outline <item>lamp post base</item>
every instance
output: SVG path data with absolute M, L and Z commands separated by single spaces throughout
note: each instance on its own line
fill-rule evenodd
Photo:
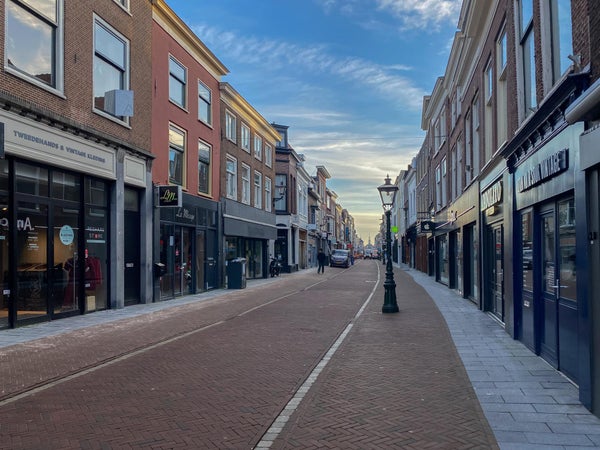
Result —
M 387 281 L 384 283 L 385 293 L 384 300 L 384 304 L 382 308 L 382 313 L 395 313 L 399 312 L 399 308 L 397 304 L 395 288 L 397 287 L 394 281 Z

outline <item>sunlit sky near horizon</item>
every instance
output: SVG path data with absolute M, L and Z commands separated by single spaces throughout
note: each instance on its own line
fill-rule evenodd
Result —
M 421 109 L 424 96 L 430 94 L 438 77 L 443 76 L 460 11 L 461 0 L 224 0 L 214 1 L 166 0 L 169 5 L 231 72 L 221 80 L 229 83 L 268 121 L 289 126 L 289 140 L 292 147 L 306 157 L 305 167 L 312 176 L 317 165 L 324 165 L 332 176 L 327 185 L 338 195 L 338 201 L 354 218 L 358 234 L 366 243 L 378 233 L 383 211 L 377 188 L 388 174 L 394 180 L 400 170 L 406 169 L 422 144 L 425 133 L 421 130 Z

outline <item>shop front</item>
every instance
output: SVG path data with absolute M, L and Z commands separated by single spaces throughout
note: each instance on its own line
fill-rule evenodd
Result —
M 497 174 L 506 168 L 499 165 L 488 178 L 481 182 L 480 208 L 482 229 L 482 256 L 481 260 L 482 280 L 482 308 L 504 325 L 512 309 L 507 303 L 507 287 L 505 281 L 510 278 L 509 267 L 506 267 L 505 261 L 507 254 L 510 250 L 510 241 L 506 239 L 505 218 L 506 208 L 504 204 L 507 183 L 503 174 Z
M 520 329 L 517 334 L 525 345 L 576 382 L 578 378 L 579 305 L 577 292 L 579 268 L 588 263 L 577 255 L 575 196 L 575 180 L 579 173 L 579 136 L 583 130 L 581 125 L 573 125 L 565 128 L 533 152 L 528 154 L 516 168 L 514 174 L 516 220 L 514 226 L 516 241 L 515 261 L 518 268 L 515 285 L 518 289 L 517 304 L 520 314 Z
M 277 229 L 275 225 L 275 214 L 233 201 L 225 199 L 223 205 L 224 241 L 225 261 L 241 258 L 245 259 L 245 279 L 267 278 L 269 271 L 269 257 L 270 243 L 277 238 Z
M 158 285 L 158 300 L 165 300 L 180 296 L 203 292 L 220 286 L 219 264 L 218 225 L 219 210 L 218 203 L 202 198 L 183 193 L 181 206 L 157 208 L 160 212 L 159 239 L 159 255 L 155 260 L 159 261 L 162 269 L 156 278 Z
M 0 328 L 21 326 L 29 323 L 124 306 L 126 294 L 125 269 L 111 265 L 123 243 L 119 241 L 117 228 L 124 206 L 116 207 L 125 198 L 116 193 L 135 189 L 143 199 L 143 187 L 147 174 L 146 161 L 110 147 L 89 141 L 54 128 L 7 113 L 0 113 L 5 132 L 5 156 L 0 161 L 0 283 L 2 287 L 0 306 Z M 135 303 L 140 302 L 145 292 L 138 262 L 143 249 L 141 242 L 142 232 L 138 227 L 130 241 L 137 251 L 135 267 L 138 272 L 135 282 Z M 142 204 L 138 203 L 135 213 L 139 224 Z M 127 179 L 138 180 L 131 186 L 124 185 Z

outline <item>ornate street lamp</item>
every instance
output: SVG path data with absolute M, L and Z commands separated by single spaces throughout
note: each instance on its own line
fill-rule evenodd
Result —
M 385 293 L 384 300 L 384 304 L 382 308 L 382 313 L 395 313 L 399 311 L 396 299 L 396 285 L 394 281 L 391 254 L 391 210 L 393 206 L 396 194 L 398 190 L 398 186 L 392 184 L 389 175 L 385 179 L 385 183 L 377 188 L 381 197 L 383 207 L 386 217 L 386 252 L 388 256 L 386 268 L 386 278 L 384 284 Z

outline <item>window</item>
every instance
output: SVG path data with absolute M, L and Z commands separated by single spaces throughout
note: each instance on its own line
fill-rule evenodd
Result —
M 507 57 L 507 40 L 506 31 L 503 31 L 497 43 L 496 58 L 497 64 L 496 73 L 496 82 L 497 86 L 496 93 L 496 130 L 497 134 L 496 145 L 498 149 L 508 140 L 508 108 L 506 71 Z
M 8 0 L 6 4 L 5 33 L 5 66 L 9 71 L 26 78 L 30 81 L 43 87 L 49 87 L 63 92 L 63 0 L 47 0 L 43 2 L 26 2 L 35 5 L 35 8 L 25 6 L 23 2 Z
M 456 147 L 451 150 L 451 184 L 450 199 L 451 201 L 455 200 L 458 196 L 458 189 L 457 191 L 458 184 L 457 180 L 458 176 L 457 153 L 457 149 Z
M 123 7 L 124 9 L 129 10 L 129 1 L 131 0 L 115 0 L 116 2 L 117 3 Z
M 169 128 L 169 182 L 173 184 L 183 185 L 184 181 L 183 176 L 184 172 L 185 150 L 185 144 L 186 136 L 184 131 L 172 125 Z
M 273 149 L 271 145 L 269 144 L 265 144 L 264 151 L 265 149 L 265 163 L 267 167 L 272 167 L 273 157 Z
M 211 146 L 199 140 L 198 145 L 198 192 L 205 194 L 210 194 L 210 170 L 211 150 Z
M 187 69 L 176 60 L 173 56 L 169 56 L 169 99 L 176 104 L 184 108 L 186 107 L 186 95 L 187 73 Z
M 236 135 L 236 117 L 228 111 L 225 112 L 225 118 L 226 138 L 235 143 L 237 142 Z
M 229 199 L 237 200 L 237 161 L 234 157 L 227 156 L 226 163 L 226 194 Z
M 572 34 L 571 1 L 561 0 L 547 0 L 550 11 L 552 46 L 553 83 L 556 83 L 570 67 L 573 62 L 567 57 L 573 53 Z
M 206 124 L 211 125 L 212 123 L 212 113 L 211 109 L 212 99 L 212 95 L 210 89 L 206 85 L 199 81 L 198 84 L 198 119 Z
M 286 174 L 276 174 L 275 184 L 275 193 L 274 195 L 275 201 L 274 205 L 276 210 L 285 211 L 287 206 L 286 197 L 287 182 L 287 178 Z M 326 199 L 329 200 L 329 198 Z
M 533 16 L 533 0 L 520 0 L 519 5 L 520 29 L 519 39 L 522 67 L 521 83 L 523 92 L 523 102 L 524 114 L 523 119 L 530 115 L 535 109 L 537 105 L 536 92 L 535 58 L 534 43 Z
M 272 205 L 272 181 L 270 178 L 266 177 L 264 179 L 264 196 L 265 210 L 269 212 L 272 210 L 271 203 Z
M 251 133 L 250 129 L 246 124 L 242 123 L 241 126 L 241 148 L 247 152 L 250 153 L 250 139 Z
M 254 155 L 256 159 L 262 160 L 262 139 L 259 135 L 255 135 L 254 140 Z
M 493 105 L 494 73 L 494 69 L 491 59 L 486 67 L 485 76 L 485 87 L 484 91 L 486 100 L 485 102 L 483 118 L 484 120 L 484 143 L 483 147 L 484 151 L 484 164 L 490 161 L 493 153 L 495 145 L 492 141 L 493 137 Z
M 436 211 L 441 209 L 442 205 L 441 198 L 442 194 L 441 189 L 442 189 L 441 184 L 441 169 L 440 165 L 438 165 L 435 172 L 436 176 Z
M 442 161 L 441 166 L 442 177 L 441 182 L 441 206 L 443 207 L 447 205 L 447 160 L 445 157 Z
M 242 174 L 241 172 L 242 186 L 241 201 L 245 204 L 250 204 L 250 167 L 242 163 Z
M 479 174 L 480 166 L 480 130 L 479 107 L 479 99 L 480 98 L 476 97 L 473 102 L 472 107 L 472 123 L 471 121 L 472 128 L 471 132 L 472 157 L 472 172 L 473 178 Z
M 261 209 L 262 207 L 262 175 L 260 172 L 256 171 L 254 173 L 254 206 L 257 208 Z
M 114 90 L 128 89 L 129 55 L 129 45 L 128 41 L 107 24 L 96 17 L 94 24 L 94 48 L 93 79 L 94 108 L 106 112 L 104 100 L 106 92 Z M 126 120 L 123 116 L 118 118 L 122 120 Z
M 463 162 L 463 137 L 464 136 L 460 135 L 457 140 L 457 179 L 456 183 L 457 183 L 456 191 L 458 197 L 462 193 L 463 187 L 463 171 L 464 167 Z

